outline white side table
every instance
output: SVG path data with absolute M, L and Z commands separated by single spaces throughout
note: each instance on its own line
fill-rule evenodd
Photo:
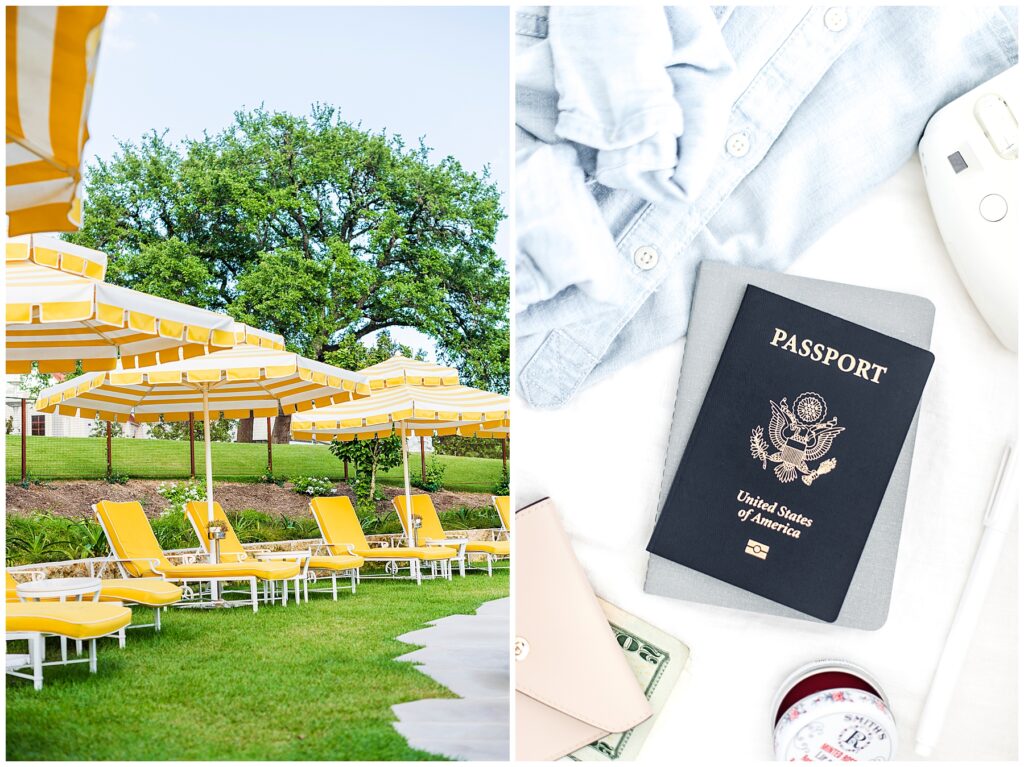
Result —
M 466 547 L 470 540 L 467 536 L 462 538 L 426 539 L 426 544 L 432 546 L 439 546 L 453 548 L 457 549 L 457 559 L 460 570 L 460 577 L 465 577 L 466 552 Z
M 300 581 L 305 595 L 305 600 L 308 604 L 308 584 L 307 577 L 309 562 L 312 556 L 311 550 L 283 551 L 254 551 L 248 552 L 258 560 L 267 561 L 294 561 L 299 564 L 300 570 L 299 574 L 294 578 L 295 596 L 296 603 L 302 603 L 302 594 L 300 590 Z M 287 582 L 283 587 L 287 595 Z
M 19 598 L 24 602 L 56 599 L 61 602 L 72 601 L 86 601 L 85 597 L 90 597 L 90 601 L 98 602 L 102 583 L 100 578 L 86 577 L 70 577 L 38 580 L 17 584 L 16 591 Z M 60 636 L 62 661 L 67 662 L 67 637 Z M 82 646 L 80 641 L 76 641 L 76 645 L 80 654 Z M 123 647 L 123 629 L 121 637 Z

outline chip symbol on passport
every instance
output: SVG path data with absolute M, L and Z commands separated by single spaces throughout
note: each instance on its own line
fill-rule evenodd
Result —
M 749 538 L 744 552 L 765 561 L 770 548 L 768 545 L 757 542 Z
M 817 478 L 830 472 L 835 468 L 837 462 L 835 458 L 822 461 L 817 467 L 812 469 L 808 463 L 824 457 L 830 449 L 833 441 L 846 428 L 837 426 L 837 417 L 832 417 L 829 421 L 824 420 L 828 412 L 826 400 L 816 392 L 804 392 L 794 399 L 792 409 L 783 397 L 779 403 L 770 401 L 772 414 L 768 429 L 769 437 L 777 451 L 769 454 L 769 446 L 764 438 L 763 428 L 759 425 L 751 432 L 750 441 L 751 454 L 766 469 L 769 461 L 775 464 L 774 473 L 781 483 L 790 483 L 800 475 L 804 485 L 810 486 Z

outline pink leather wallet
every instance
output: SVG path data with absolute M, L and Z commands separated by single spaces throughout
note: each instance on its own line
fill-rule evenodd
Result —
M 547 498 L 517 512 L 515 520 L 517 551 L 522 553 L 514 568 L 516 599 L 515 682 L 516 686 L 515 759 L 525 761 L 552 761 L 613 732 L 624 732 L 649 718 L 653 713 L 613 634 L 584 573 L 575 556 L 552 502 Z

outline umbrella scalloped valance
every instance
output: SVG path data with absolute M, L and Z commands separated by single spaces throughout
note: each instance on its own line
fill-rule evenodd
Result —
M 284 349 L 282 337 L 244 326 L 225 315 L 100 281 L 107 264 L 102 252 L 37 235 L 9 240 L 6 246 L 6 371 L 9 375 L 30 372 L 34 361 L 41 372 L 72 372 L 80 361 L 86 372 L 124 368 L 141 367 L 200 355 L 246 343 L 274 349 Z
M 376 390 L 405 385 L 415 385 L 431 387 L 444 386 L 459 386 L 458 371 L 453 368 L 410 358 L 401 355 L 397 355 L 389 359 L 358 371 L 368 378 L 372 389 Z
M 13 237 L 7 241 L 5 251 L 6 261 L 28 261 L 43 266 L 100 281 L 105 279 L 108 260 L 104 252 L 56 239 L 37 235 Z

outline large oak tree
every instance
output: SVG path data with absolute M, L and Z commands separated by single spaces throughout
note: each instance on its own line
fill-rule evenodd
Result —
M 174 145 L 155 130 L 136 142 L 124 142 L 112 159 L 97 159 L 87 172 L 83 228 L 70 238 L 109 254 L 108 281 L 232 314 L 237 319 L 283 335 L 290 349 L 320 361 L 343 361 L 353 341 L 392 327 L 412 327 L 434 338 L 440 360 L 458 367 L 466 384 L 507 392 L 509 278 L 504 264 L 493 250 L 497 228 L 504 216 L 498 191 L 487 172 L 466 171 L 452 156 L 434 162 L 426 145 L 407 146 L 400 137 L 366 130 L 340 119 L 332 107 L 316 106 L 308 117 L 258 110 L 236 113 L 234 123 L 222 131 Z M 279 418 L 274 439 L 286 438 L 289 419 Z

